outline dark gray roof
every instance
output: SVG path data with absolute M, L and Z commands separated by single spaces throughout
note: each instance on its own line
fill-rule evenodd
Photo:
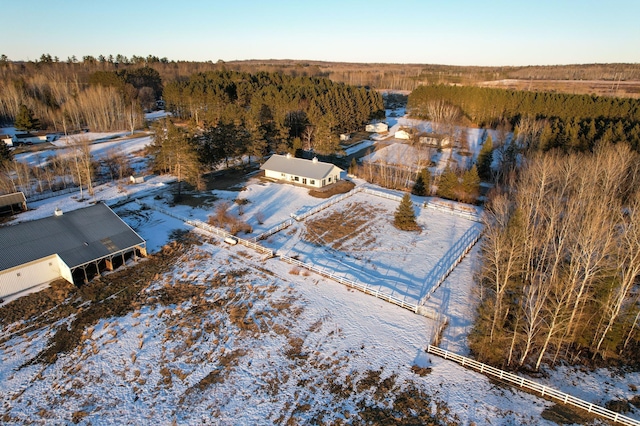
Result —
M 16 204 L 27 202 L 25 196 L 23 192 L 16 192 L 14 193 L 4 195 L 0 195 L 0 207 L 9 206 Z
M 0 270 L 7 269 L 57 253 L 70 269 L 146 243 L 143 239 L 124 222 L 105 204 L 100 203 L 93 206 L 64 213 L 60 216 L 54 216 L 0 228 Z
M 286 156 L 274 154 L 259 168 L 263 170 L 271 170 L 292 175 L 320 180 L 325 178 L 330 175 L 335 167 L 339 171 L 343 170 L 332 164 L 316 161 L 297 158 L 290 156 Z

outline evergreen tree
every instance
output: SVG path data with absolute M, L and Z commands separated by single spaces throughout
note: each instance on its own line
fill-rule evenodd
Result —
M 0 167 L 5 166 L 3 165 L 7 164 L 13 160 L 13 154 L 8 145 L 7 146 L 4 142 L 0 141 Z
M 445 170 L 441 175 L 438 183 L 437 194 L 440 197 L 450 199 L 456 199 L 456 194 L 458 190 L 459 183 L 458 178 L 456 174 L 451 168 L 447 166 Z
M 462 183 L 461 185 L 462 193 L 458 200 L 469 203 L 475 203 L 479 195 L 480 185 L 480 180 L 476 166 L 474 165 L 471 169 L 465 172 L 462 177 Z
M 34 118 L 32 110 L 25 105 L 21 104 L 18 112 L 15 119 L 15 126 L 17 130 L 28 131 L 34 130 L 38 128 L 39 124 L 38 120 Z
M 194 140 L 186 131 L 178 127 L 169 119 L 166 119 L 156 122 L 154 141 L 150 148 L 151 153 L 153 157 L 152 164 L 153 169 L 158 172 L 171 174 L 177 177 L 178 184 L 177 187 L 176 201 L 181 198 L 182 186 L 182 182 L 184 181 L 200 189 L 202 184 L 200 163 L 198 154 Z
M 428 168 L 423 168 L 416 178 L 416 181 L 412 189 L 412 194 L 420 196 L 425 196 L 429 195 L 430 191 L 431 181 L 431 175 Z
M 396 227 L 402 230 L 415 230 L 419 228 L 416 222 L 415 214 L 409 193 L 405 193 L 395 213 L 394 219 L 394 223 Z
M 356 173 L 357 169 L 357 161 L 355 157 L 351 159 L 352 160 L 348 169 L 348 173 L 351 175 L 353 175 Z
M 481 179 L 485 181 L 490 181 L 492 177 L 492 172 L 491 167 L 493 160 L 493 144 L 491 136 L 489 135 L 486 140 L 481 150 L 478 155 L 477 160 L 477 168 L 478 174 Z

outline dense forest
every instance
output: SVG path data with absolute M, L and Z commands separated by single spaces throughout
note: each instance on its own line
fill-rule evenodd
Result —
M 292 77 L 277 73 L 262 72 L 254 74 L 226 71 L 216 71 L 196 74 L 184 81 L 178 81 L 166 84 L 164 90 L 166 109 L 183 120 L 192 120 L 198 128 L 216 127 L 221 124 L 234 125 L 244 128 L 254 138 L 265 138 L 276 152 L 298 148 L 311 149 L 321 154 L 330 154 L 338 151 L 338 134 L 360 130 L 371 120 L 384 118 L 384 107 L 382 97 L 378 92 L 334 82 L 326 78 Z
M 568 154 L 558 150 L 526 157 L 516 177 L 492 196 L 486 207 L 486 229 L 482 240 L 481 269 L 478 275 L 480 306 L 475 328 L 470 337 L 471 348 L 480 359 L 501 366 L 538 369 L 542 363 L 554 364 L 560 361 L 635 364 L 640 363 L 640 292 L 638 286 L 640 271 L 640 157 L 625 144 L 599 144 L 593 152 Z
M 445 105 L 454 110 L 456 116 L 461 116 L 467 124 L 494 127 L 504 124 L 515 127 L 526 119 L 534 119 L 539 133 L 532 140 L 536 147 L 545 150 L 556 148 L 585 150 L 592 149 L 597 141 L 617 143 L 626 141 L 636 150 L 640 150 L 640 100 L 633 99 L 552 93 L 544 93 L 487 88 L 437 85 L 420 86 L 409 95 L 408 108 L 411 114 L 416 117 L 437 120 L 434 105 Z
M 28 107 L 39 121 L 42 128 L 59 131 L 88 127 L 94 130 L 109 130 L 129 128 L 142 125 L 139 107 L 147 110 L 151 95 L 160 96 L 158 87 L 185 80 L 196 74 L 218 71 L 234 71 L 251 74 L 266 73 L 278 73 L 286 76 L 327 78 L 333 82 L 380 90 L 398 90 L 411 91 L 422 85 L 443 84 L 472 85 L 495 81 L 525 81 L 524 90 L 554 90 L 560 92 L 615 95 L 635 97 L 640 96 L 640 64 L 597 64 L 532 67 L 483 67 L 412 64 L 379 64 L 337 63 L 317 61 L 267 60 L 196 62 L 173 61 L 151 55 L 126 57 L 122 54 L 59 58 L 43 53 L 38 60 L 23 62 L 12 61 L 4 55 L 0 55 L 0 124 L 12 124 L 21 105 Z M 583 84 L 586 79 L 610 82 L 600 88 Z M 547 89 L 547 79 L 564 82 Z M 109 77 L 94 74 L 107 72 L 114 75 Z

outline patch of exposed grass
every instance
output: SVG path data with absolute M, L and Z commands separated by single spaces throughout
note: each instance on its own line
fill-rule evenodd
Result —
M 302 236 L 302 238 L 312 243 L 323 245 L 330 244 L 332 248 L 339 250 L 345 241 L 353 239 L 362 235 L 364 238 L 369 237 L 366 231 L 368 223 L 376 217 L 380 210 L 367 205 L 352 203 L 347 203 L 343 209 L 331 213 L 317 219 L 309 220 L 305 223 L 305 231 Z

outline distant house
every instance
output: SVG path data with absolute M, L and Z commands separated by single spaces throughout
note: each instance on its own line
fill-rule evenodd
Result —
M 0 141 L 4 143 L 8 146 L 13 146 L 13 137 L 10 135 L 6 134 L 2 134 L 1 136 L 0 134 Z
M 144 183 L 144 175 L 140 174 L 135 174 L 137 175 L 131 175 L 129 179 L 130 184 L 135 184 Z
M 412 137 L 411 136 L 409 132 L 406 130 L 402 129 L 395 132 L 394 137 L 395 139 L 408 140 Z
M 440 134 L 432 133 L 424 133 L 420 135 L 418 139 L 419 143 L 438 148 L 447 148 L 452 145 L 451 140 L 448 136 Z
M 346 141 L 350 140 L 350 134 L 340 134 L 340 141 Z
M 9 213 L 13 214 L 17 211 L 27 211 L 27 205 L 25 196 L 23 192 L 16 192 L 10 194 L 0 195 L 0 213 Z
M 54 215 L 41 219 L 4 227 L 0 227 L 0 292 L 0 298 L 13 295 L 37 286 L 62 278 L 72 283 L 79 280 L 88 281 L 89 274 L 100 273 L 101 270 L 112 270 L 115 265 L 124 265 L 126 257 L 146 256 L 146 242 L 124 222 L 105 204 L 100 203 L 92 206 L 65 213 L 57 209 Z
M 285 181 L 310 187 L 320 188 L 336 182 L 340 180 L 340 176 L 343 171 L 342 169 L 330 163 L 321 162 L 316 159 L 310 160 L 296 158 L 290 155 L 280 155 L 274 154 L 259 168 L 265 171 L 265 177 L 281 181 Z
M 388 132 L 388 125 L 387 123 L 379 122 L 380 123 L 375 123 L 367 124 L 365 128 L 367 132 L 377 133 L 381 133 Z
M 29 133 L 16 133 L 12 138 L 14 146 L 23 145 L 28 145 L 45 142 L 49 141 L 48 134 L 45 132 Z

